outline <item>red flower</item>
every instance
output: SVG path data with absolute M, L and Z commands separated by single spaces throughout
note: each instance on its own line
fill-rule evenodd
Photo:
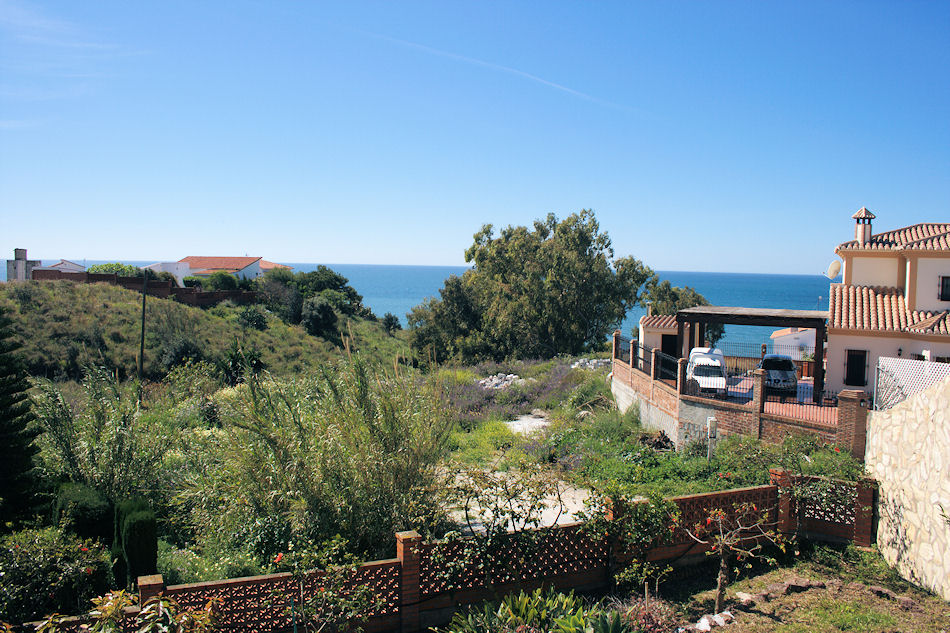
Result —
M 757 511 L 757 508 L 755 504 L 751 504 L 753 505 L 751 506 L 753 511 Z
M 840 449 L 837 447 L 834 448 L 835 452 L 840 453 Z
M 91 567 L 87 567 L 86 566 L 85 571 L 87 574 L 88 575 L 92 575 L 93 571 Z
M 274 563 L 280 563 L 283 558 L 283 553 L 281 552 L 282 553 L 278 553 L 274 560 Z
M 82 552 L 88 552 L 88 548 L 86 547 L 82 547 L 80 548 Z
M 710 517 L 708 517 L 706 521 L 706 525 L 708 526 L 709 525 L 713 522 L 713 519 Z

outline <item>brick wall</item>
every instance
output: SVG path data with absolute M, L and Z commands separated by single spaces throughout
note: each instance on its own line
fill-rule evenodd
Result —
M 173 298 L 182 303 L 197 307 L 207 307 L 229 300 L 241 305 L 255 303 L 258 299 L 258 292 L 237 290 L 231 291 L 204 291 L 194 288 L 177 288 L 172 281 L 160 281 L 152 279 L 147 283 L 146 294 L 159 298 Z M 142 289 L 142 279 L 138 277 L 126 277 L 115 274 L 82 272 L 72 273 L 55 270 L 33 270 L 33 280 L 44 281 L 64 280 L 79 283 L 108 283 L 141 293 Z

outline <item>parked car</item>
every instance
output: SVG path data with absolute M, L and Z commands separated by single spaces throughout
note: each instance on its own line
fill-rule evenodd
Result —
M 783 396 L 797 397 L 798 387 L 796 367 L 793 360 L 788 356 L 784 355 L 771 354 L 763 357 L 756 368 L 765 370 L 765 393 Z
M 690 353 L 687 368 L 687 382 L 695 381 L 699 395 L 710 395 L 718 397 L 725 397 L 727 393 L 727 385 L 725 360 L 721 350 L 712 348 L 693 348 Z

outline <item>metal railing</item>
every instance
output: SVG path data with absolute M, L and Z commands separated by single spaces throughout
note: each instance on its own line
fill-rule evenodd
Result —
M 614 354 L 614 358 L 623 362 L 626 364 L 631 364 L 631 340 L 622 336 L 616 336 L 615 339 Z

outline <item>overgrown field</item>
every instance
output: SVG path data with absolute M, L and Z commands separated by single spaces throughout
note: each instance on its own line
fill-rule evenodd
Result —
M 74 380 L 80 378 L 85 365 L 103 366 L 123 378 L 135 375 L 140 340 L 141 294 L 108 284 L 81 284 L 59 281 L 0 284 L 0 304 L 5 305 L 14 323 L 15 339 L 22 344 L 21 354 L 30 374 L 55 379 Z M 184 305 L 171 300 L 148 297 L 146 304 L 145 377 L 159 380 L 172 365 L 187 357 L 223 363 L 238 346 L 241 351 L 259 354 L 261 364 L 275 374 L 285 375 L 303 372 L 317 363 L 337 358 L 342 354 L 342 336 L 323 338 L 307 334 L 302 327 L 288 324 L 275 315 L 256 307 L 263 319 L 262 328 L 252 327 L 240 318 L 245 309 L 226 302 L 214 308 L 202 309 Z M 407 350 L 401 335 L 390 336 L 379 322 L 350 315 L 337 326 L 349 340 L 351 351 L 359 350 L 369 359 L 387 363 Z

